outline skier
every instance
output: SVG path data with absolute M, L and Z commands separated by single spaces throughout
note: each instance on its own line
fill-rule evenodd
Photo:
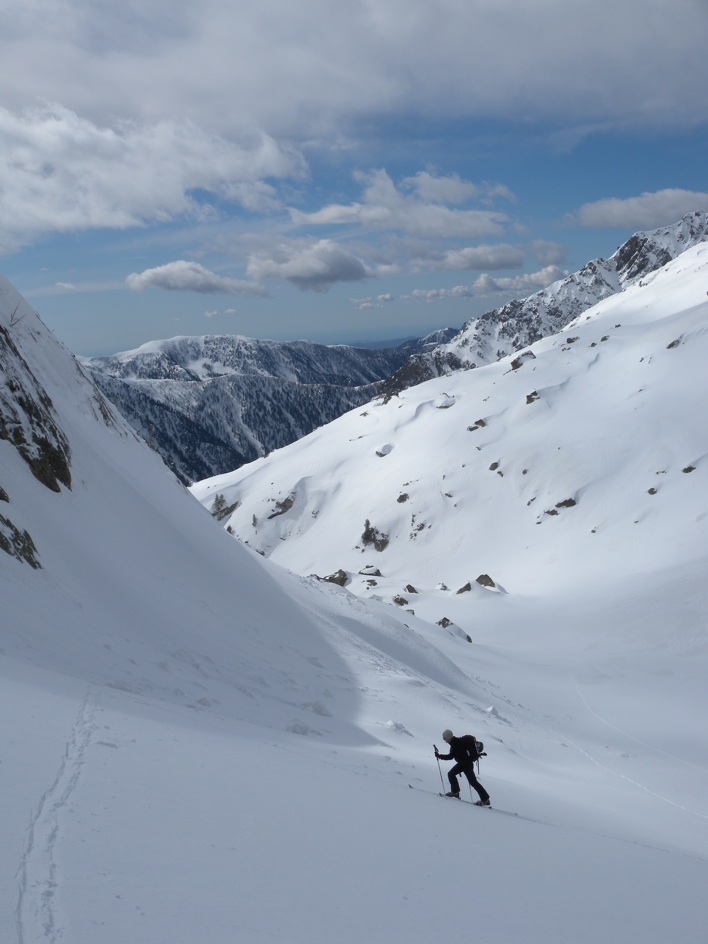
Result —
M 436 746 L 435 755 L 438 760 L 456 760 L 455 764 L 448 773 L 451 789 L 445 796 L 459 798 L 460 790 L 457 776 L 463 772 L 480 797 L 475 805 L 487 807 L 491 806 L 489 794 L 477 779 L 474 772 L 474 763 L 477 758 L 476 740 L 471 734 L 460 737 L 455 737 L 450 729 L 446 729 L 442 735 L 450 749 L 448 754 L 439 754 Z

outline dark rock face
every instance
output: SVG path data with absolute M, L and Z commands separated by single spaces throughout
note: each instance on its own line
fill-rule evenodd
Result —
M 20 561 L 27 563 L 34 569 L 39 569 L 41 565 L 38 559 L 36 547 L 29 533 L 25 530 L 21 531 L 8 519 L 0 514 L 0 550 Z
M 0 275 L 0 442 L 4 456 L 11 457 L 15 451 L 36 481 L 53 493 L 72 488 L 72 454 L 68 435 L 45 385 L 49 376 L 80 397 L 80 415 L 82 420 L 90 418 L 115 429 L 122 425 L 121 435 L 129 435 L 129 428 L 121 423 L 118 416 L 73 357 L 45 328 L 39 317 L 4 278 Z M 30 533 L 21 523 L 22 511 L 13 504 L 12 488 L 6 480 L 0 487 L 0 500 L 3 504 L 3 512 L 0 516 L 0 550 L 35 569 L 41 568 L 39 551 Z
M 70 451 L 68 441 L 59 427 L 51 400 L 21 355 L 12 338 L 12 329 L 0 325 L 0 367 L 4 375 L 4 383 L 0 388 L 0 438 L 11 443 L 39 481 L 52 490 L 58 492 L 61 485 L 71 488 Z

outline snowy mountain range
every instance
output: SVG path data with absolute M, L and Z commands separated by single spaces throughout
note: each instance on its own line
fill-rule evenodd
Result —
M 559 332 L 571 321 L 599 302 L 641 281 L 689 248 L 708 238 L 708 213 L 695 211 L 674 224 L 653 231 L 636 233 L 608 259 L 599 258 L 586 264 L 582 269 L 522 300 L 514 300 L 467 322 L 456 336 L 431 350 L 413 353 L 408 363 L 398 370 L 385 386 L 386 391 L 394 393 L 420 382 L 458 370 L 478 367 L 519 351 L 542 338 Z
M 279 342 L 231 336 L 183 337 L 147 343 L 138 349 L 106 357 L 79 359 L 111 402 L 185 484 L 229 471 L 294 441 L 383 392 L 389 395 L 430 378 L 492 362 L 557 331 L 592 305 L 639 281 L 708 235 L 708 213 L 695 212 L 672 226 L 634 235 L 608 259 L 599 259 L 526 299 L 514 300 L 466 323 L 460 331 L 448 328 L 392 348 L 374 349 L 322 345 L 305 341 Z
M 622 580 L 660 567 L 677 568 L 701 558 L 708 545 L 708 419 L 698 406 L 707 395 L 708 243 L 699 243 L 657 271 L 590 308 L 558 333 L 476 371 L 463 371 L 416 386 L 395 397 L 382 397 L 262 460 L 193 486 L 193 491 L 210 510 L 218 494 L 224 527 L 262 554 L 301 574 L 346 575 L 343 581 L 356 595 L 391 600 L 434 621 L 449 617 L 465 626 L 471 599 L 509 593 L 521 597 L 561 583 L 577 594 L 588 584 L 610 586 L 615 580 L 616 554 L 623 560 Z M 487 588 L 474 583 L 484 573 L 493 579 Z M 456 592 L 466 586 L 470 598 Z
M 494 363 L 374 400 L 241 470 L 193 486 L 194 500 L 6 281 L 0 280 L 0 736 L 4 815 L 0 819 L 0 940 L 19 943 L 234 944 L 401 944 L 460 936 L 460 903 L 471 910 L 474 937 L 488 944 L 701 943 L 708 872 L 708 599 L 706 595 L 708 432 L 703 406 L 708 382 L 708 245 L 703 243 L 579 315 L 567 328 Z M 492 812 L 438 795 L 446 788 L 448 763 L 433 758 L 443 728 L 476 735 L 487 747 L 478 776 L 492 796 Z
M 365 349 L 342 345 L 328 346 L 306 341 L 280 342 L 232 336 L 182 337 L 145 344 L 136 350 L 106 357 L 81 359 L 102 390 L 134 428 L 158 453 L 184 484 L 236 467 L 293 441 L 375 396 L 382 382 L 406 362 L 412 352 L 429 350 L 455 335 L 454 329 L 448 329 L 388 349 Z

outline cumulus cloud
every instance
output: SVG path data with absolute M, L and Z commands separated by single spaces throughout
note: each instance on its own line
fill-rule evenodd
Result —
M 395 297 L 392 293 L 388 292 L 364 298 L 352 299 L 352 301 L 359 310 L 369 310 L 382 308 L 384 304 L 395 301 Z
M 244 281 L 219 276 L 197 263 L 191 261 L 179 260 L 157 267 L 147 269 L 140 273 L 133 273 L 126 277 L 126 286 L 135 292 L 154 287 L 172 291 L 189 291 L 204 294 L 240 294 L 262 296 L 267 294 L 262 286 Z
M 297 225 L 357 225 L 367 229 L 395 231 L 414 236 L 423 236 L 427 238 L 457 237 L 478 238 L 501 234 L 508 217 L 502 211 L 452 208 L 442 201 L 460 203 L 478 195 L 479 187 L 456 176 L 434 177 L 426 172 L 404 179 L 403 189 L 398 188 L 384 168 L 367 173 L 357 172 L 354 177 L 362 186 L 362 200 L 348 204 L 330 204 L 315 212 L 309 213 L 291 209 L 291 218 Z
M 552 265 L 533 273 L 528 273 L 510 278 L 494 278 L 487 273 L 480 275 L 472 285 L 461 285 L 450 288 L 432 289 L 417 289 L 403 297 L 407 299 L 430 302 L 452 299 L 478 297 L 498 294 L 527 296 L 548 286 L 553 282 L 565 277 L 568 273 Z
M 343 248 L 333 240 L 323 239 L 315 242 L 304 242 L 282 243 L 274 248 L 261 250 L 251 254 L 247 268 L 247 275 L 258 282 L 269 279 L 283 279 L 303 290 L 326 292 L 334 283 L 360 281 L 374 274 L 360 258 Z
M 674 189 L 667 189 L 655 192 L 646 192 L 638 196 L 627 198 L 609 198 L 585 204 L 578 210 L 577 217 L 581 225 L 595 228 L 614 227 L 646 229 L 656 228 L 673 222 L 690 212 L 708 210 L 708 193 Z
M 461 285 L 451 288 L 427 289 L 415 289 L 409 294 L 402 296 L 405 300 L 424 301 L 429 302 L 460 298 L 469 298 L 474 297 L 475 293 L 473 287 L 469 285 Z
M 125 123 L 102 127 L 59 105 L 48 105 L 16 114 L 0 106 L 0 248 L 10 249 L 28 243 L 44 233 L 70 232 L 100 228 L 126 228 L 183 218 L 202 218 L 210 214 L 209 197 L 233 201 L 250 209 L 274 204 L 274 188 L 263 179 L 300 175 L 302 166 L 298 157 L 285 151 L 266 135 L 255 136 L 246 144 L 237 144 L 208 133 L 189 122 L 162 120 L 151 124 Z M 206 198 L 196 199 L 193 192 L 200 191 Z
M 521 266 L 524 260 L 524 253 L 522 249 L 508 244 L 482 245 L 475 247 L 467 247 L 448 250 L 443 253 L 430 255 L 424 259 L 416 260 L 421 268 L 432 268 L 451 271 L 515 268 Z
M 568 270 L 561 270 L 557 265 L 550 265 L 536 272 L 523 274 L 510 278 L 495 278 L 485 273 L 476 280 L 473 287 L 476 295 L 510 294 L 525 295 L 531 294 L 544 288 L 556 281 L 563 278 L 568 274 Z

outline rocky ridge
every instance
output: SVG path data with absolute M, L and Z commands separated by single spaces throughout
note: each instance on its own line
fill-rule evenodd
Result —
M 600 258 L 589 262 L 579 270 L 524 299 L 511 301 L 467 322 L 453 339 L 429 351 L 416 352 L 384 385 L 384 391 L 388 396 L 435 377 L 444 376 L 462 369 L 473 369 L 523 349 L 544 337 L 555 334 L 595 304 L 650 276 L 687 249 L 708 238 L 708 212 L 693 212 L 675 224 L 649 232 L 637 232 L 608 259 Z

